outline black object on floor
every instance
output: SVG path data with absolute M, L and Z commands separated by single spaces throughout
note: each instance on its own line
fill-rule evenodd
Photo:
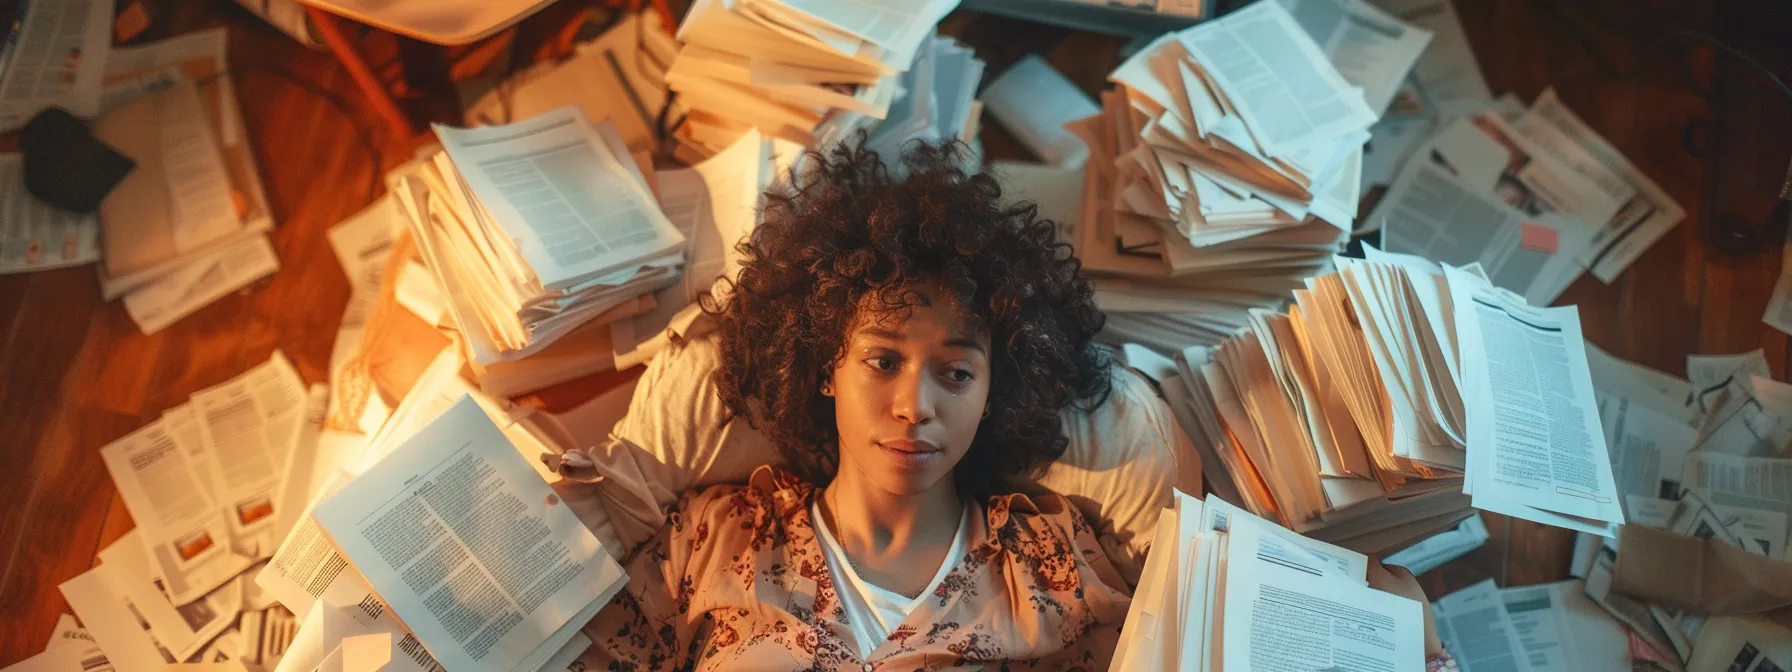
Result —
M 135 167 L 135 162 L 94 137 L 84 122 L 62 108 L 49 108 L 35 115 L 20 132 L 20 144 L 23 155 L 23 176 L 26 190 L 45 202 L 82 214 L 95 212 L 102 199 Z

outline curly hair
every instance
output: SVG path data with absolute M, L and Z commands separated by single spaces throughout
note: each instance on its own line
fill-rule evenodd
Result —
M 826 152 L 807 152 L 804 168 L 764 195 L 762 223 L 736 247 L 744 260 L 736 281 L 720 286 L 726 297 L 704 296 L 701 305 L 716 320 L 721 364 L 714 377 L 731 418 L 743 417 L 774 441 L 790 467 L 819 486 L 831 481 L 839 458 L 833 401 L 820 393 L 821 383 L 844 355 L 847 334 L 862 310 L 905 311 L 916 299 L 903 289 L 915 282 L 935 281 L 961 313 L 990 337 L 991 386 L 987 414 L 953 476 L 962 493 L 973 497 L 997 494 L 1017 476 L 1037 474 L 1069 445 L 1057 414 L 1074 402 L 1093 409 L 1110 393 L 1109 355 L 1092 341 L 1105 319 L 1070 247 L 1058 240 L 1056 223 L 1040 218 L 1033 202 L 1004 204 L 1000 183 L 987 173 L 966 174 L 963 144 L 909 143 L 893 172 L 860 138 Z

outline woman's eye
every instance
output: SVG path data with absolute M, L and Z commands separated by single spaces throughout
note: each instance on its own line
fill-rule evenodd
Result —
M 893 371 L 897 367 L 894 358 L 888 357 L 871 357 L 862 361 L 874 369 L 881 371 Z
M 974 377 L 970 371 L 963 369 L 953 369 L 948 372 L 948 378 L 957 383 L 969 383 Z

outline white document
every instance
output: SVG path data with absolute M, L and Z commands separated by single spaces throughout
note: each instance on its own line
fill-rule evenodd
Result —
M 1241 114 L 1242 121 L 1265 152 L 1274 157 L 1286 157 L 1322 143 L 1368 128 L 1378 116 L 1365 102 L 1362 95 L 1341 77 L 1318 47 L 1280 4 L 1260 1 L 1232 13 L 1222 19 L 1205 23 L 1179 36 L 1184 46 L 1201 63 Z
M 382 669 L 392 672 L 438 672 L 442 669 L 432 655 L 395 617 L 388 605 L 370 593 L 357 602 L 344 605 L 333 605 L 320 601 L 310 609 L 272 672 L 308 672 L 325 667 L 330 656 L 341 654 L 348 640 L 373 636 L 385 636 L 379 640 L 389 664 Z M 359 654 L 366 655 L 368 640 L 361 640 Z
M 538 666 L 567 642 L 586 618 L 620 589 L 624 579 L 621 568 L 471 398 L 462 400 L 314 510 L 314 517 L 448 670 L 515 669 L 534 657 Z
M 1731 510 L 1743 509 L 1792 515 L 1792 490 L 1783 486 L 1792 480 L 1792 460 L 1776 458 L 1741 457 L 1698 451 L 1688 455 L 1685 486 L 1701 491 L 1713 505 Z M 1782 550 L 1780 558 L 1792 561 L 1792 554 Z
M 1438 534 L 1381 559 L 1384 564 L 1404 567 L 1416 576 L 1421 575 L 1469 553 L 1482 546 L 1490 536 L 1480 515 L 1472 515 L 1455 528 Z
M 1532 218 L 1488 196 L 1478 194 L 1455 179 L 1445 168 L 1430 161 L 1410 161 L 1370 217 L 1379 221 L 1386 251 L 1409 254 L 1457 266 L 1479 262 L 1497 286 L 1519 292 L 1534 305 L 1550 304 L 1580 273 L 1575 251 L 1584 247 L 1588 230 L 1578 222 L 1551 213 Z M 1530 239 L 1547 239 L 1548 246 Z
M 0 672 L 109 672 L 114 669 L 101 650 L 90 641 L 80 645 L 71 645 L 51 648 L 41 653 L 17 662 L 4 668 L 0 668 Z
M 153 334 L 219 299 L 277 271 L 280 263 L 266 234 L 247 238 L 194 261 L 127 294 L 123 300 L 127 312 L 143 334 Z
M 1279 0 L 1299 24 L 1323 49 L 1330 61 L 1346 81 L 1363 89 L 1366 103 L 1378 116 L 1385 113 L 1408 74 L 1431 40 L 1430 31 L 1405 22 L 1362 0 Z
M 661 212 L 651 193 L 619 162 L 631 157 L 616 157 L 577 107 L 565 107 L 524 121 L 502 126 L 462 129 L 436 125 L 436 133 L 462 179 L 513 242 L 544 288 L 563 289 L 662 255 L 685 241 Z
M 146 625 L 132 612 L 129 604 L 115 595 L 106 576 L 111 570 L 102 564 L 58 586 L 72 610 L 86 628 L 111 665 L 119 672 L 158 672 L 166 664 L 176 662 L 172 655 L 156 641 Z
M 1610 536 L 1624 520 L 1589 374 L 1577 311 L 1573 308 L 1532 308 L 1512 293 L 1497 290 L 1471 274 L 1446 266 L 1461 348 L 1464 401 L 1468 411 L 1468 463 L 1465 486 L 1475 507 L 1549 524 Z
M 1783 247 L 1781 272 L 1766 306 L 1763 322 L 1787 334 L 1792 334 L 1792 230 L 1789 230 L 1786 243 Z
M 193 394 L 190 401 L 199 418 L 200 435 L 206 446 L 213 488 L 231 523 L 236 551 L 252 557 L 266 557 L 274 550 L 275 498 L 287 452 L 298 438 L 305 421 L 306 389 L 289 360 L 276 349 L 267 362 L 231 380 Z
M 1623 201 L 1620 210 L 1608 220 L 1600 222 L 1600 230 L 1593 237 L 1582 263 L 1602 281 L 1609 283 L 1655 242 L 1685 218 L 1685 212 L 1667 193 L 1562 103 L 1553 89 L 1545 89 L 1525 114 L 1512 124 L 1528 140 L 1531 146 L 1584 176 L 1594 178 L 1601 191 Z
M 1226 557 L 1222 655 L 1224 670 L 1372 669 L 1402 672 L 1423 670 L 1423 607 L 1419 603 L 1374 589 L 1331 572 L 1327 563 L 1314 564 L 1312 555 L 1263 531 L 1260 525 L 1231 525 Z
M 241 586 L 233 581 L 192 602 L 176 605 L 159 588 L 141 540 L 135 531 L 123 535 L 98 554 L 106 570 L 106 583 L 115 598 L 129 602 L 133 613 L 146 624 L 158 643 L 169 650 L 177 660 L 186 660 L 197 654 L 215 637 L 235 623 L 241 601 Z
M 64 613 L 60 615 L 51 637 L 45 645 L 45 650 L 53 649 L 67 646 L 94 646 L 93 637 L 81 626 L 73 615 Z
M 1433 38 L 1414 66 L 1411 78 L 1427 105 L 1436 106 L 1455 101 L 1478 101 L 1491 99 L 1493 95 L 1478 65 L 1474 51 L 1455 11 L 1453 0 L 1374 0 L 1377 5 L 1432 33 Z
M 230 545 L 232 534 L 224 508 L 213 499 L 206 483 L 205 465 L 192 463 L 169 427 L 172 418 L 164 417 L 102 448 L 101 456 L 138 528 L 131 534 L 147 551 L 169 597 L 179 604 L 189 603 L 225 584 L 254 561 L 232 552 Z
M 1676 416 L 1656 410 L 1655 407 L 1600 393 L 1598 397 L 1600 415 L 1619 492 L 1628 497 L 1674 499 L 1678 497 L 1687 453 L 1695 444 L 1697 431 Z
M 1454 655 L 1462 672 L 1530 672 L 1533 668 L 1528 654 L 1511 620 L 1501 595 L 1490 578 L 1440 598 L 1432 604 L 1439 637 Z
M 1581 581 L 1564 581 L 1556 583 L 1508 588 L 1499 591 L 1509 618 L 1529 658 L 1531 668 L 1540 672 L 1627 672 L 1631 670 L 1628 651 L 1629 641 L 1622 625 L 1586 597 Z
M 100 258 L 97 218 L 92 214 L 80 215 L 43 202 L 26 191 L 23 184 L 22 155 L 15 153 L 0 153 L 0 274 L 46 270 L 90 263 Z
M 1038 55 L 1029 54 L 992 81 L 980 96 L 985 109 L 1020 141 L 1047 163 L 1064 168 L 1080 169 L 1089 156 L 1089 148 L 1078 138 L 1064 129 L 1065 124 L 1102 113 L 1100 108 L 1084 93 Z
M 1605 396 L 1626 399 L 1649 406 L 1676 419 L 1684 424 L 1691 425 L 1694 419 L 1690 406 L 1692 395 L 1690 383 L 1685 379 L 1615 357 L 1589 342 L 1587 346 L 1587 355 L 1595 389 Z
M 13 130 L 23 125 L 39 111 L 52 106 L 60 106 L 78 116 L 91 117 L 99 111 L 100 88 L 111 40 L 114 3 L 109 0 L 56 0 L 18 4 L 18 32 L 9 36 L 4 52 L 4 72 L 0 76 L 0 130 Z
M 1750 352 L 1726 355 L 1687 355 L 1687 374 L 1695 400 L 1706 401 L 1710 393 L 1723 387 L 1733 379 L 1740 383 L 1747 383 L 1751 377 L 1772 378 L 1771 370 L 1761 348 Z

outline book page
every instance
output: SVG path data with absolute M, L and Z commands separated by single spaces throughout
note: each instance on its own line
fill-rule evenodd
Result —
M 527 120 L 502 126 L 462 129 L 439 125 L 434 128 L 456 170 L 514 244 L 544 287 L 555 290 L 665 253 L 684 242 L 643 185 L 634 179 L 610 150 L 577 107 L 565 107 Z
M 1516 295 L 1496 289 L 1462 270 L 1444 267 L 1455 309 L 1463 362 L 1463 398 L 1469 413 L 1468 485 L 1475 507 L 1607 536 L 1614 534 L 1613 527 L 1624 522 L 1586 361 L 1578 314 L 1574 308 L 1531 308 Z
M 1314 144 L 1367 128 L 1377 118 L 1358 92 L 1350 87 L 1280 4 L 1259 2 L 1181 35 L 1184 46 L 1203 65 L 1238 108 L 1244 122 L 1263 149 L 1271 156 L 1286 156 Z
M 580 613 L 592 612 L 619 589 L 624 578 L 620 567 L 472 399 L 466 397 L 334 495 L 317 506 L 313 516 L 382 597 L 406 620 L 423 644 L 449 669 L 515 669 L 546 645 L 548 656 L 570 639 Z

